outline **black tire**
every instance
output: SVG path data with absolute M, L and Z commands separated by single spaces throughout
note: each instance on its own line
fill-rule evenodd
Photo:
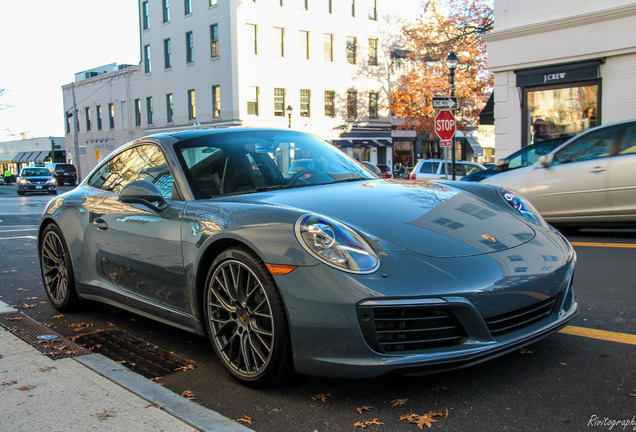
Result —
M 19 190 L 17 192 L 18 195 L 22 195 L 25 193 Z
M 80 304 L 75 283 L 73 267 L 69 251 L 63 236 L 58 226 L 54 224 L 49 224 L 43 232 L 38 250 L 44 288 L 53 306 L 60 311 L 70 311 L 77 310 Z
M 213 262 L 207 276 L 205 290 L 205 314 L 207 330 L 214 349 L 221 362 L 234 378 L 251 387 L 260 387 L 276 385 L 286 380 L 293 370 L 288 322 L 282 300 L 272 276 L 257 256 L 247 249 L 239 248 L 230 248 L 220 254 Z

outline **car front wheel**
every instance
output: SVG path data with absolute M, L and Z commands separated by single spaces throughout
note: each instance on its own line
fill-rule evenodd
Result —
M 61 311 L 69 311 L 77 309 L 79 304 L 74 278 L 73 268 L 69 252 L 60 229 L 54 224 L 49 224 L 45 229 L 42 235 L 39 250 L 39 255 L 44 288 L 51 302 L 55 308 Z
M 236 379 L 252 387 L 260 387 L 277 384 L 285 380 L 292 370 L 291 349 L 287 319 L 281 298 L 272 276 L 254 253 L 242 248 L 231 248 L 220 254 L 214 261 L 208 273 L 205 294 L 205 313 L 208 332 L 215 351 L 225 367 Z

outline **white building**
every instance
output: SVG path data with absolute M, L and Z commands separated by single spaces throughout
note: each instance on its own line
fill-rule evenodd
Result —
M 494 117 L 496 140 L 496 157 L 501 158 L 546 136 L 556 136 L 563 133 L 576 133 L 593 126 L 636 117 L 636 3 L 632 0 L 532 0 L 495 0 L 495 30 L 487 35 L 489 70 L 494 73 Z
M 399 5 L 389 0 L 215 0 L 199 1 L 139 0 L 141 61 L 139 65 L 119 67 L 110 65 L 78 73 L 74 83 L 63 86 L 64 110 L 72 115 L 75 100 L 77 116 L 67 117 L 65 144 L 69 158 L 77 164 L 73 118 L 77 119 L 80 168 L 83 176 L 116 147 L 135 138 L 157 132 L 188 129 L 239 126 L 268 127 L 290 127 L 311 132 L 340 146 L 357 159 L 392 165 L 393 156 L 392 118 L 387 108 L 391 77 L 396 66 L 395 49 L 401 46 L 400 36 L 403 20 L 420 17 L 419 0 L 400 0 Z M 413 138 L 394 133 L 402 148 Z

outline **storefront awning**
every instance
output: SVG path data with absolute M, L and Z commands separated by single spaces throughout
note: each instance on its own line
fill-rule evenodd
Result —
M 26 160 L 30 154 L 32 152 L 18 152 L 13 160 L 13 162 L 17 163 L 21 163 L 26 162 Z
M 40 151 L 41 152 L 36 151 L 30 153 L 26 160 L 27 163 L 43 163 L 45 158 L 47 157 L 49 153 L 48 152 Z
M 479 156 L 483 156 L 484 153 L 482 148 L 479 143 L 474 137 L 470 135 L 466 135 L 465 138 L 469 144 L 472 149 L 473 155 L 474 157 Z
M 0 163 L 12 163 L 18 154 L 19 153 L 2 153 L 4 154 L 0 154 Z
M 378 147 L 379 145 L 375 140 L 371 139 L 353 139 L 353 144 L 365 147 Z
M 389 147 L 393 145 L 391 140 L 387 139 L 377 139 L 376 142 L 378 142 L 381 146 L 385 146 Z
M 332 140 L 332 143 L 341 147 L 353 147 L 353 143 L 349 140 L 341 139 L 337 140 Z
M 490 95 L 490 96 L 486 104 L 479 114 L 479 125 L 494 125 L 494 90 Z

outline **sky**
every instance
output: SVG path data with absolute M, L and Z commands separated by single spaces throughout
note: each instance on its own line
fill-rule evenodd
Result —
M 20 140 L 23 133 L 26 138 L 64 137 L 64 111 L 61 86 L 73 82 L 75 73 L 112 63 L 123 64 L 138 64 L 140 56 L 137 0 L 30 0 L 18 1 L 0 0 L 0 89 L 6 90 L 0 98 L 0 141 Z

